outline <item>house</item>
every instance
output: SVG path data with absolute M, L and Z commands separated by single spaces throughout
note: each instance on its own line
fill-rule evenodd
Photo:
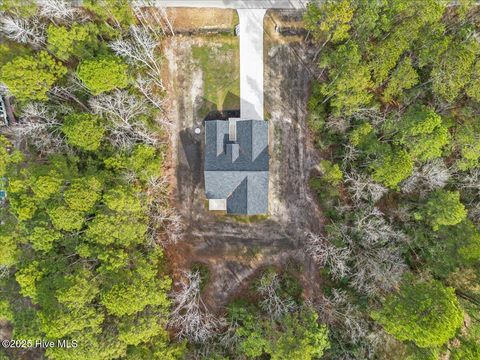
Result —
M 227 121 L 223 120 L 213 120 L 205 122 L 205 161 L 204 166 L 205 192 L 209 202 L 209 209 L 224 211 L 231 214 L 245 214 L 249 215 L 264 214 L 268 212 L 269 155 L 268 150 L 268 122 L 261 120 L 250 120 L 231 118 Z

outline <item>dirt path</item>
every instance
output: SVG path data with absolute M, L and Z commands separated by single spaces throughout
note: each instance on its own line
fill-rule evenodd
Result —
M 172 119 L 176 119 L 176 196 L 179 209 L 186 223 L 186 232 L 183 240 L 168 249 L 178 269 L 186 269 L 198 261 L 207 265 L 211 271 L 210 283 L 205 290 L 206 303 L 214 310 L 221 311 L 228 301 L 257 270 L 268 265 L 282 265 L 289 259 L 293 258 L 304 265 L 302 279 L 309 284 L 306 296 L 315 296 L 319 289 L 319 279 L 318 272 L 301 250 L 305 231 L 318 231 L 321 227 L 321 215 L 308 189 L 308 177 L 311 169 L 319 160 L 309 141 L 306 122 L 306 104 L 311 76 L 297 56 L 306 56 L 302 44 L 282 44 L 266 36 L 265 43 L 265 104 L 270 124 L 270 215 L 268 219 L 250 223 L 242 223 L 228 217 L 214 215 L 206 210 L 203 188 L 203 134 L 195 135 L 194 128 L 202 125 L 202 120 L 196 116 L 202 104 L 203 77 L 201 72 L 191 60 L 191 47 L 206 39 L 179 37 L 174 37 L 166 40 L 164 52 L 169 65 L 170 93 L 175 94 L 171 99 Z

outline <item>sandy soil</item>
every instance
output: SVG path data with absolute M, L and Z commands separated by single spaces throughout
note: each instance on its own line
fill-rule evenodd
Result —
M 304 64 L 308 62 L 308 56 L 300 42 L 286 42 L 267 34 L 265 38 L 265 105 L 270 125 L 270 215 L 268 219 L 250 223 L 237 222 L 230 217 L 211 214 L 206 208 L 203 179 L 203 134 L 202 119 L 197 117 L 202 97 L 202 75 L 192 63 L 190 50 L 200 40 L 190 37 L 171 37 L 165 40 L 164 53 L 168 63 L 168 85 L 171 96 L 171 118 L 176 120 L 174 163 L 176 164 L 175 192 L 177 205 L 187 226 L 183 240 L 166 249 L 175 270 L 187 269 L 194 263 L 200 262 L 208 265 L 211 272 L 210 282 L 205 291 L 206 303 L 214 310 L 220 312 L 232 297 L 236 296 L 245 284 L 259 269 L 269 265 L 281 265 L 293 258 L 303 265 L 302 282 L 308 283 L 305 297 L 316 297 L 320 290 L 320 281 L 318 273 L 310 259 L 304 255 L 302 240 L 306 231 L 319 231 L 322 226 L 322 217 L 308 187 L 309 172 L 318 162 L 318 156 L 309 140 L 306 122 L 306 105 L 311 77 L 309 70 Z M 193 132 L 196 127 L 200 127 L 202 132 L 199 136 Z

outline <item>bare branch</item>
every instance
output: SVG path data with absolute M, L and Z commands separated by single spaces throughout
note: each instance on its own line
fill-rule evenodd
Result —
M 361 153 L 359 149 L 354 146 L 350 144 L 344 145 L 345 149 L 345 150 L 342 163 L 342 169 L 345 173 L 346 170 L 352 163 L 356 161 Z
M 159 109 L 163 109 L 164 102 L 164 98 L 158 93 L 164 91 L 165 89 L 162 84 L 158 82 L 158 80 L 150 78 L 142 77 L 144 76 L 138 75 L 135 82 L 135 86 L 153 105 Z
M 149 207 L 150 231 L 154 239 L 166 239 L 167 242 L 171 243 L 175 243 L 182 238 L 184 231 L 184 224 L 180 215 L 177 210 L 171 207 L 168 201 L 168 180 L 165 176 L 163 177 L 152 178 L 148 180 L 149 188 L 148 196 L 152 199 Z
M 385 114 L 380 111 L 379 109 L 373 108 L 361 108 L 356 111 L 350 117 L 351 120 L 360 121 L 369 121 L 373 126 L 377 127 L 383 123 L 384 121 L 385 123 L 386 118 Z
M 157 145 L 159 140 L 158 138 L 147 126 L 140 118 L 145 112 L 146 102 L 142 99 L 134 96 L 123 90 L 117 90 L 112 93 L 99 95 L 90 99 L 89 104 L 93 112 L 109 120 L 107 127 L 109 131 L 109 139 L 112 144 L 120 148 L 127 149 L 131 148 L 139 142 L 151 145 Z
M 286 298 L 279 295 L 280 285 L 280 280 L 277 273 L 273 272 L 265 272 L 259 280 L 256 289 L 263 299 L 260 301 L 260 305 L 264 311 L 265 311 L 274 319 L 278 319 L 287 313 L 293 311 L 296 307 L 295 301 L 289 297 Z
M 336 279 L 340 279 L 349 275 L 350 269 L 347 263 L 350 257 L 350 251 L 347 247 L 340 248 L 333 245 L 324 237 L 311 233 L 306 233 L 305 249 L 320 266 L 328 266 L 332 277 Z
M 462 189 L 474 190 L 478 194 L 476 195 L 480 196 L 480 168 L 476 168 L 469 171 L 467 174 L 463 173 L 457 174 L 456 177 L 458 180 Z
M 465 200 L 469 207 L 468 215 L 473 221 L 478 222 L 480 221 L 480 200 L 479 202 L 480 194 L 480 168 L 475 168 L 466 173 L 462 172 L 455 175 L 457 182 L 462 189 L 469 194 Z
M 158 57 L 155 50 L 157 45 L 157 41 L 144 27 L 132 26 L 130 28 L 129 37 L 115 40 L 109 46 L 116 54 L 124 58 L 129 62 L 135 65 L 144 67 L 148 70 L 149 76 L 153 79 L 157 79 L 158 84 L 163 88 L 161 84 L 161 69 Z
M 385 219 L 383 214 L 376 208 L 362 212 L 357 216 L 353 226 L 348 230 L 352 235 L 347 239 L 350 239 L 349 246 L 354 255 L 352 258 L 353 269 L 351 279 L 351 286 L 360 291 L 372 295 L 376 295 L 380 293 L 389 291 L 396 287 L 407 268 L 402 256 L 400 246 L 410 240 L 405 234 L 393 228 Z M 352 239 L 360 239 L 353 242 Z
M 9 96 L 11 95 L 10 91 L 6 85 L 0 82 L 0 95 L 5 96 Z
M 370 331 L 368 324 L 363 317 L 360 309 L 349 299 L 347 294 L 344 290 L 336 289 L 332 289 L 332 295 L 328 297 L 324 296 L 321 298 L 319 304 L 316 305 L 317 309 L 327 324 L 343 328 L 342 333 L 347 335 L 349 338 L 349 342 L 353 344 L 358 344 L 361 340 L 367 336 Z
M 351 225 L 344 224 L 338 225 L 332 224 L 328 234 L 328 238 L 309 233 L 306 238 L 306 251 L 322 266 L 328 266 L 331 276 L 336 279 L 340 279 L 346 276 L 350 277 L 350 285 L 358 291 L 371 295 L 377 295 L 391 290 L 396 287 L 407 267 L 401 253 L 401 247 L 410 240 L 404 233 L 395 229 L 385 219 L 382 213 L 376 208 L 356 210 L 354 220 Z M 338 247 L 331 244 L 334 239 L 346 245 L 342 248 Z
M 344 181 L 347 185 L 350 194 L 355 205 L 360 207 L 363 206 L 363 202 L 374 203 L 381 199 L 383 195 L 389 191 L 380 184 L 373 181 L 368 175 L 364 175 L 354 171 L 349 172 L 344 172 Z
M 64 102 L 73 101 L 77 104 L 82 107 L 85 112 L 90 112 L 90 109 L 76 96 L 74 92 L 79 89 L 76 83 L 67 87 L 61 86 L 55 86 L 48 91 L 50 99 L 54 100 L 58 100 L 58 106 L 62 106 L 66 103 Z
M 28 44 L 38 48 L 45 43 L 45 32 L 44 25 L 35 17 L 28 19 L 29 20 L 4 15 L 0 20 L 0 32 L 4 34 L 7 38 L 16 42 Z
M 349 119 L 346 118 L 341 116 L 331 116 L 333 115 L 329 116 L 326 122 L 326 128 L 335 133 L 341 134 L 345 134 L 346 132 L 350 127 L 350 123 Z
M 183 281 L 179 283 L 180 289 L 172 294 L 174 308 L 170 316 L 170 325 L 176 329 L 178 337 L 182 339 L 185 338 L 197 343 L 201 343 L 205 342 L 216 334 L 224 324 L 223 319 L 218 319 L 212 314 L 208 310 L 201 297 L 201 291 L 200 287 L 201 281 L 200 273 L 196 271 L 194 272 L 185 272 Z
M 431 191 L 445 186 L 451 177 L 449 170 L 441 159 L 437 159 L 427 163 L 422 166 L 415 169 L 412 175 L 401 184 L 401 188 L 402 192 L 407 193 L 419 192 L 425 194 Z
M 37 4 L 39 5 L 40 9 L 40 14 L 45 17 L 49 19 L 55 19 L 74 20 L 77 9 L 73 7 L 71 2 L 68 2 L 64 0 L 37 0 Z
M 42 152 L 49 153 L 63 151 L 67 149 L 61 129 L 61 122 L 56 119 L 56 112 L 52 111 L 43 103 L 30 103 L 25 106 L 22 115 L 16 123 L 7 130 L 19 141 L 26 141 L 33 145 Z

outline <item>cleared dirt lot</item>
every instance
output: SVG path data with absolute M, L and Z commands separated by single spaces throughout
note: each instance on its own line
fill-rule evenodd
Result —
M 242 289 L 242 285 L 260 269 L 268 265 L 281 265 L 293 258 L 303 265 L 303 278 L 308 278 L 309 284 L 308 296 L 314 296 L 318 290 L 319 280 L 311 262 L 302 252 L 302 240 L 306 231 L 319 231 L 322 225 L 321 216 L 308 186 L 309 171 L 318 163 L 318 157 L 309 140 L 306 122 L 306 105 L 311 77 L 308 67 L 308 56 L 301 42 L 290 42 L 267 32 L 265 36 L 265 103 L 267 118 L 270 124 L 270 216 L 266 219 L 257 219 L 248 223 L 232 217 L 216 215 L 208 212 L 204 195 L 203 173 L 203 122 L 202 110 L 205 106 L 204 91 L 209 86 L 207 77 L 192 55 L 195 47 L 207 43 L 211 46 L 221 46 L 222 38 L 194 37 L 169 37 L 164 44 L 164 53 L 168 63 L 168 85 L 171 98 L 171 118 L 176 120 L 174 161 L 176 168 L 175 190 L 176 202 L 186 224 L 185 238 L 167 250 L 175 269 L 186 269 L 196 262 L 207 264 L 211 272 L 210 283 L 205 290 L 206 302 L 214 309 L 219 310 Z M 199 136 L 193 132 L 196 127 L 200 127 L 202 132 Z M 273 28 L 271 23 L 267 28 Z M 266 22 L 272 21 L 267 17 Z
M 233 28 L 238 22 L 238 16 L 235 10 L 231 10 L 210 8 L 206 9 L 206 8 L 201 9 L 197 8 L 165 8 L 166 15 L 171 24 L 176 31 L 181 32 L 190 31 L 200 29 L 218 29 L 233 30 Z

